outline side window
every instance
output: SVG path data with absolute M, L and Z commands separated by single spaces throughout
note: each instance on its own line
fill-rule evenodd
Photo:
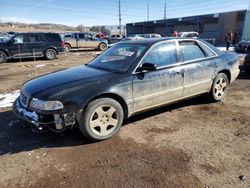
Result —
M 20 34 L 16 35 L 14 39 L 14 43 L 23 43 L 24 41 L 24 35 L 23 34 Z
M 89 34 L 85 34 L 87 40 L 93 40 L 93 36 Z
M 198 37 L 198 34 L 196 33 L 191 34 L 194 36 L 192 37 Z
M 59 34 L 47 33 L 44 34 L 44 35 L 48 42 L 60 42 L 61 40 L 61 38 Z
M 34 43 L 35 42 L 40 42 L 40 39 L 38 34 L 27 34 L 26 37 L 26 42 Z
M 199 44 L 200 45 L 202 49 L 205 53 L 207 57 L 212 57 L 216 55 L 215 53 L 202 43 L 200 41 Z
M 199 46 L 195 41 L 180 41 L 179 43 L 180 47 L 180 51 L 181 51 L 183 57 L 183 61 L 195 60 L 196 59 L 205 58 L 205 55 L 202 50 Z
M 185 37 L 193 37 L 193 34 L 191 33 L 187 33 Z
M 79 38 L 80 39 L 85 39 L 85 35 L 81 33 L 78 34 Z
M 168 43 L 161 44 L 155 47 L 147 54 L 145 58 L 144 58 L 142 63 L 152 63 L 156 65 L 158 67 L 160 67 L 173 64 L 177 62 L 177 58 L 176 47 L 175 42 L 166 42 Z

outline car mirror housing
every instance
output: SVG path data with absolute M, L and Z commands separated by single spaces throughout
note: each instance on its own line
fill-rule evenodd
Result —
M 138 68 L 138 71 L 143 71 L 141 72 L 146 71 L 152 71 L 156 70 L 157 66 L 155 64 L 151 63 L 143 63 L 141 67 Z

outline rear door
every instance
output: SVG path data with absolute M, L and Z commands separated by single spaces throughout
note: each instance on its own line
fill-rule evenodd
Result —
M 142 60 L 141 65 L 144 63 L 154 63 L 157 67 L 156 71 L 144 72 L 137 71 L 133 76 L 133 87 L 134 109 L 136 111 L 138 111 L 168 103 L 169 102 L 174 101 L 183 97 L 183 85 L 184 79 L 183 74 L 183 70 L 182 66 L 178 66 L 178 58 L 175 41 L 165 42 L 152 47 Z
M 215 73 L 216 67 L 215 61 L 216 55 L 214 52 L 204 45 L 205 46 L 201 46 L 201 45 L 202 44 L 197 41 L 193 40 L 183 40 L 179 41 L 179 46 L 182 57 L 181 60 L 184 67 L 184 97 L 187 97 L 207 92 L 209 91 L 212 83 L 213 74 Z
M 41 39 L 38 33 L 27 33 L 25 39 L 25 46 L 26 44 L 30 55 L 31 56 L 35 57 L 39 57 L 43 56 L 43 49 L 45 45 L 45 44 Z

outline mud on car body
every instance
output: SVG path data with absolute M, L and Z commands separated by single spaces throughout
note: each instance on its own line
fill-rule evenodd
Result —
M 103 140 L 112 137 L 120 128 L 124 120 L 134 114 L 150 109 L 199 95 L 204 94 L 208 94 L 211 99 L 215 101 L 219 101 L 223 100 L 227 92 L 229 84 L 239 75 L 239 67 L 237 54 L 233 53 L 223 53 L 213 46 L 206 42 L 198 39 L 182 38 L 161 38 L 159 39 L 154 39 L 131 41 L 126 41 L 116 44 L 86 65 L 71 68 L 42 76 L 29 81 L 23 85 L 21 95 L 15 102 L 13 106 L 14 113 L 20 118 L 25 120 L 41 130 L 47 127 L 56 132 L 61 132 L 70 127 L 74 126 L 78 126 L 83 134 L 87 137 L 93 140 Z

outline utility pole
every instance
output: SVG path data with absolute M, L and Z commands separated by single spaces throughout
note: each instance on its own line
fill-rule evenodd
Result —
M 147 21 L 149 21 L 149 3 L 147 1 Z
M 165 2 L 164 11 L 164 20 L 166 20 L 166 4 Z
M 167 22 L 166 9 L 166 4 L 165 2 L 164 9 L 164 16 L 165 30 L 166 35 L 167 33 Z
M 121 36 L 121 5 L 120 0 L 119 1 L 119 8 L 118 9 L 119 13 L 118 11 L 119 19 L 119 33 Z

